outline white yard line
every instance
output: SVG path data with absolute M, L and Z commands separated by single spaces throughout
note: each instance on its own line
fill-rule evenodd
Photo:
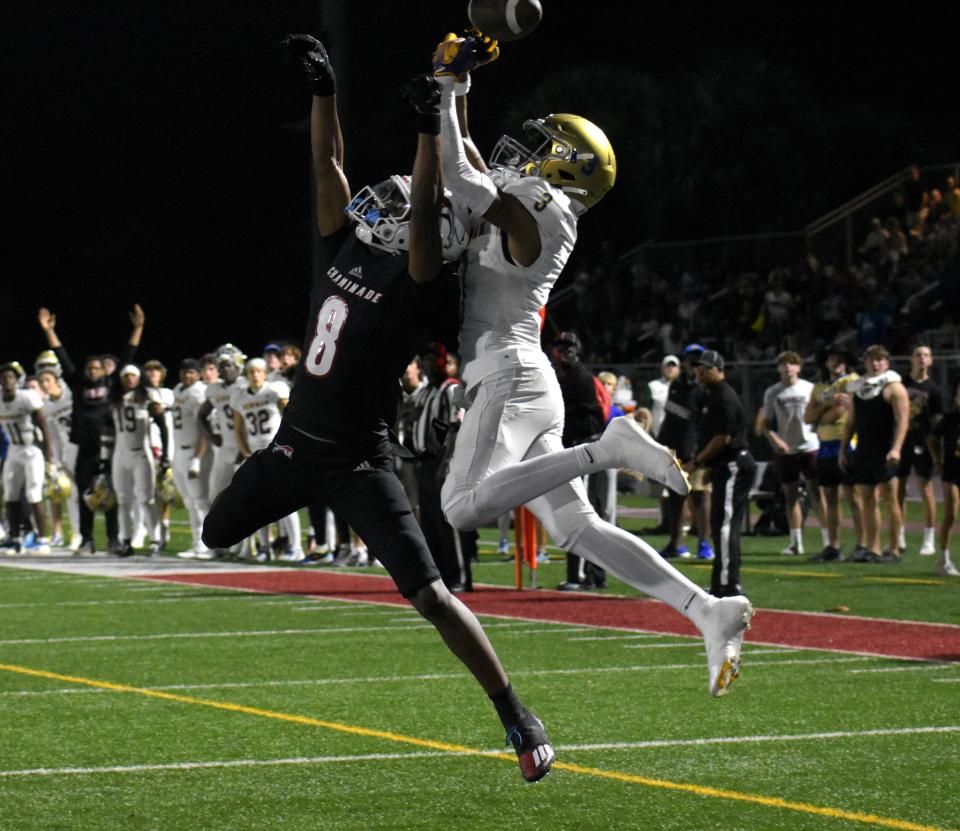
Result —
M 900 672 L 909 672 L 939 670 L 949 670 L 957 665 L 948 663 L 937 663 L 927 666 L 919 666 L 915 665 L 858 669 L 847 670 L 852 674 L 877 673 Z
M 295 686 L 320 686 L 383 683 L 397 683 L 445 680 L 470 680 L 465 671 L 457 673 L 443 673 L 288 680 L 277 680 L 144 686 L 144 689 L 163 691 L 217 689 L 263 688 Z M 566 676 L 627 673 L 651 671 L 696 669 L 703 666 L 702 662 L 690 663 L 542 669 L 538 670 L 514 670 L 510 675 L 519 677 Z M 837 664 L 871 660 L 865 657 L 839 658 L 824 658 L 773 660 L 749 663 L 750 668 L 804 665 Z M 32 690 L 13 690 L 0 692 L 0 697 L 23 697 L 82 694 L 102 694 L 114 691 L 104 689 L 71 687 L 62 689 Z
M 414 751 L 416 752 L 366 754 L 268 759 L 251 759 L 86 767 L 41 768 L 0 770 L 0 778 L 157 772 L 280 766 L 296 766 L 379 761 L 395 761 L 463 755 L 454 751 Z M 670 739 L 628 742 L 558 745 L 555 750 L 563 752 L 610 750 L 638 750 L 669 747 L 697 747 L 730 744 L 739 745 L 750 743 L 835 740 L 839 739 L 951 733 L 960 732 L 960 726 L 931 726 L 924 727 L 879 729 L 858 731 L 837 731 L 805 734 L 765 735 L 699 738 L 695 739 Z M 490 755 L 502 753 L 500 749 L 482 751 Z

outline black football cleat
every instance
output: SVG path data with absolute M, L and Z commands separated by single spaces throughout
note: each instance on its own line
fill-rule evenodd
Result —
M 521 773 L 527 782 L 539 781 L 549 773 L 555 759 L 555 754 L 542 722 L 535 715 L 524 709 L 520 721 L 508 730 L 506 737 L 506 744 L 512 744 L 517 754 Z

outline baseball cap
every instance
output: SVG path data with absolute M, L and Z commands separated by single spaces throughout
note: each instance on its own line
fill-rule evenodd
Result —
M 697 343 L 691 343 L 686 346 L 683 350 L 682 354 L 686 356 L 693 353 L 701 353 L 704 351 L 704 347 Z
M 133 375 L 137 377 L 141 377 L 141 370 L 137 366 L 132 364 L 128 364 L 121 368 L 119 373 L 119 377 L 123 377 L 125 375 Z
M 724 368 L 724 360 L 721 354 L 713 349 L 703 351 L 701 355 L 694 361 L 694 365 L 715 368 L 722 371 Z
M 264 346 L 262 352 L 263 354 L 272 353 L 280 353 L 282 348 L 279 344 L 275 343 L 269 343 Z
M 146 370 L 154 369 L 165 370 L 165 367 L 160 360 L 152 359 L 144 363 L 143 368 Z
M 671 354 L 664 357 L 661 362 L 661 366 L 672 364 L 676 366 L 680 366 L 680 359 L 676 356 Z
M 181 361 L 180 368 L 182 370 L 190 370 L 200 372 L 201 370 L 201 364 L 197 359 L 187 358 Z

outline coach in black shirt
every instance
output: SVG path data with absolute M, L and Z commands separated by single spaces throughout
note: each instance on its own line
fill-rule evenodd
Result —
M 693 459 L 684 466 L 690 474 L 700 467 L 709 467 L 712 487 L 711 526 L 715 554 L 710 591 L 714 596 L 723 597 L 743 594 L 739 578 L 741 554 L 740 547 L 740 531 L 749 492 L 754 476 L 756 465 L 747 448 L 743 409 L 739 397 L 725 379 L 723 357 L 714 350 L 705 350 L 694 365 L 697 378 L 705 392 L 700 415 L 698 449 Z

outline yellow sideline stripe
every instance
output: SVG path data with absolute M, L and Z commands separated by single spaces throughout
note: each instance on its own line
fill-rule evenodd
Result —
M 327 729 L 360 736 L 382 739 L 429 749 L 515 762 L 515 754 L 491 753 L 474 748 L 389 732 L 231 703 L 198 698 L 111 682 L 72 676 L 15 665 L 0 664 L 0 670 L 14 673 L 188 704 L 197 705 Z M 905 831 L 946 831 L 946 829 L 875 815 L 856 812 L 700 785 L 674 782 L 556 761 L 554 769 L 580 775 L 717 798 L 733 800 L 775 808 L 875 825 Z

